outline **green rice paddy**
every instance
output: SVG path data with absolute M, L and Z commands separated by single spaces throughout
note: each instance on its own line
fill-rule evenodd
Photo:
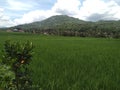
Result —
M 7 40 L 17 41 L 24 42 L 28 40 L 34 43 L 34 47 L 35 45 L 33 59 L 29 67 L 33 70 L 32 74 L 33 86 L 32 90 L 120 90 L 120 39 L 98 38 L 90 38 L 70 37 L 50 36 L 49 36 L 34 34 L 14 33 L 8 33 L 0 32 L 0 47 L 1 51 L 3 49 L 4 41 Z

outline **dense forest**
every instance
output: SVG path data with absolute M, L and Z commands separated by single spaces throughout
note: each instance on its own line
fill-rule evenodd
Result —
M 97 37 L 114 38 L 120 38 L 120 21 L 105 21 L 103 20 L 95 22 L 79 20 L 79 19 L 71 17 L 64 15 L 56 15 L 58 16 L 53 16 L 49 18 L 48 18 L 45 20 L 31 23 L 27 24 L 19 25 L 14 27 L 8 28 L 14 30 L 15 29 L 24 30 L 24 32 L 31 33 L 44 34 L 65 36 L 72 36 L 89 37 Z

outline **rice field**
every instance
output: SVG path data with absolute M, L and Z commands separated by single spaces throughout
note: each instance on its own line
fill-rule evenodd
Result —
M 33 88 L 30 90 L 120 90 L 120 39 L 98 38 L 90 38 L 70 37 L 50 36 L 30 34 L 14 33 L 2 33 L 4 32 L 0 33 L 0 48 L 2 51 L 3 45 L 5 40 L 10 40 L 24 42 L 28 40 L 34 43 L 34 47 L 35 45 L 33 59 L 30 65 L 30 68 L 34 71 L 32 72 Z

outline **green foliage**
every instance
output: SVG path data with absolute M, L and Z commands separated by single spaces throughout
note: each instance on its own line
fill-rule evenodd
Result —
M 2 65 L 0 65 L 0 87 L 3 88 L 7 88 L 7 90 L 9 90 L 15 87 L 14 86 L 12 83 L 12 82 L 15 78 L 15 74 L 10 70 L 12 68 L 10 66 Z
M 30 69 L 28 67 L 32 59 L 32 55 L 33 51 L 32 52 L 33 47 L 32 43 L 28 41 L 24 43 L 16 42 L 9 41 L 5 41 L 4 48 L 4 53 L 3 57 L 2 64 L 5 65 L 9 66 L 12 72 L 14 72 L 15 76 L 15 79 L 12 80 L 12 84 L 16 86 L 13 88 L 16 88 L 18 90 L 26 90 L 31 87 L 29 86 L 32 85 L 32 81 L 30 80 L 31 78 L 31 74 L 30 76 L 31 72 Z M 8 89 L 9 85 L 8 87 L 4 87 L 7 89 Z
M 49 36 L 34 34 L 13 33 L 0 33 L 0 46 L 1 50 L 3 48 L 2 46 L 4 42 L 4 40 L 9 39 L 12 41 L 20 42 L 24 42 L 28 40 L 32 41 L 36 47 L 37 48 L 34 48 L 35 53 L 32 61 L 29 66 L 29 70 L 31 67 L 33 71 L 32 78 L 32 89 L 28 89 L 31 90 L 120 90 L 120 39 L 106 38 L 89 38 L 71 37 L 67 37 Z
M 10 65 L 14 65 L 12 64 L 15 63 L 14 66 L 16 64 L 20 64 L 20 66 L 23 61 L 24 63 L 22 64 L 29 64 L 29 62 L 31 59 L 32 55 L 32 51 L 33 47 L 32 43 L 27 41 L 27 42 L 23 44 L 18 42 L 16 42 L 6 41 L 4 45 L 4 49 L 5 55 L 2 57 L 4 58 L 3 63 Z
M 34 72 L 33 80 L 35 85 L 39 86 L 42 90 L 119 90 L 120 88 L 119 82 L 120 80 L 120 40 L 112 39 L 88 38 L 68 37 L 57 37 L 53 36 L 53 37 L 48 36 L 44 37 L 40 36 L 36 36 L 32 39 L 37 47 L 35 48 L 36 53 L 34 58 L 34 62 L 32 62 L 31 67 L 33 68 Z M 40 89 L 36 89 L 34 90 L 38 90 Z

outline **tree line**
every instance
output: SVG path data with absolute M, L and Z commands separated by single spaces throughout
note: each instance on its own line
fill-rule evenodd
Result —
M 88 37 L 97 37 L 112 38 L 120 38 L 120 23 L 108 22 L 110 23 L 106 22 L 107 23 L 103 22 L 94 23 L 92 22 L 88 22 L 90 23 L 78 24 L 74 24 L 70 23 L 59 25 L 54 26 L 50 27 L 52 26 L 46 27 L 48 26 L 44 27 L 36 27 L 31 25 L 29 26 L 25 26 L 21 28 L 27 33 L 42 34 L 53 35 L 68 36 L 73 36 Z

